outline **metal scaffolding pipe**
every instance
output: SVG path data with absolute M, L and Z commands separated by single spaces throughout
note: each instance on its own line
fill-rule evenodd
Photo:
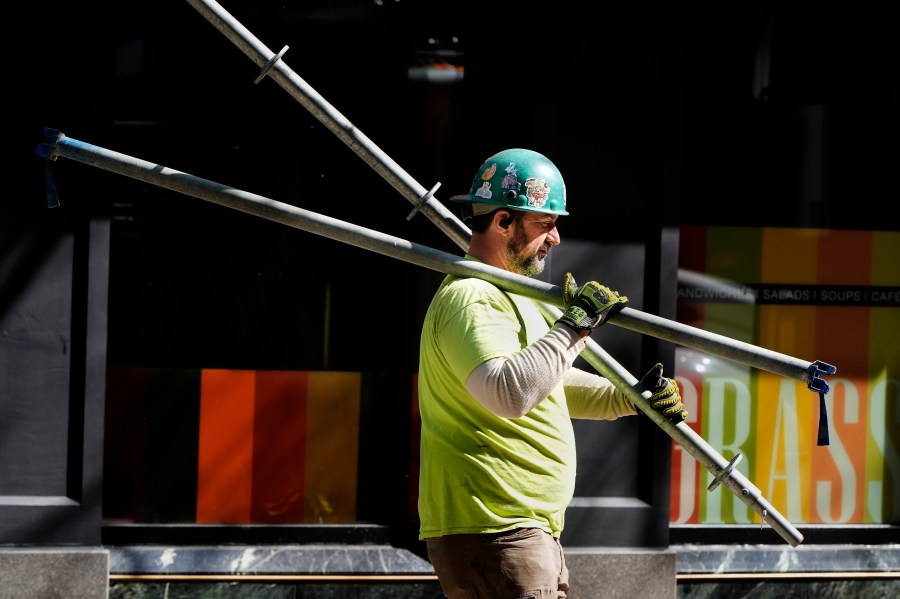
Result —
M 511 292 L 537 300 L 546 318 L 556 319 L 563 300 L 562 288 L 556 286 L 319 214 L 300 208 L 70 138 L 55 129 L 44 129 L 51 142 L 37 145 L 37 153 L 54 161 L 60 156 L 276 222 L 444 273 L 462 277 L 479 277 Z M 710 491 L 722 482 L 741 500 L 768 522 L 784 540 L 794 547 L 802 542 L 804 536 L 762 497 L 758 489 L 734 468 L 740 455 L 728 462 L 683 422 L 673 425 L 649 405 L 650 392 L 594 342 L 589 339 L 585 358 L 628 396 L 634 405 L 654 421 L 716 477 Z
M 330 130 L 413 205 L 443 231 L 464 251 L 468 250 L 471 234 L 470 229 L 432 195 L 439 185 L 427 190 L 386 154 L 287 65 L 283 59 L 287 45 L 277 55 L 214 0 L 186 0 L 261 69 L 256 83 L 269 76 Z M 820 361 L 809 362 L 731 338 L 627 307 L 609 318 L 608 323 L 674 343 L 804 382 L 812 391 L 828 392 L 828 384 L 818 375 L 835 373 L 835 367 Z M 558 305 L 556 293 L 560 288 L 553 288 L 552 298 L 543 300 Z

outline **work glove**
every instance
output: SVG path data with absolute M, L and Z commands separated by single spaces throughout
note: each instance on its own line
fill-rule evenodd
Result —
M 684 407 L 677 384 L 674 379 L 662 377 L 663 367 L 662 363 L 656 363 L 640 380 L 641 385 L 652 393 L 649 399 L 652 408 L 665 416 L 669 422 L 676 424 L 685 420 L 689 414 Z
M 593 281 L 578 287 L 570 273 L 566 273 L 565 281 L 563 287 L 566 308 L 558 321 L 576 330 L 587 330 L 595 328 L 605 323 L 608 318 L 623 309 L 628 300 L 627 296 L 622 296 L 605 286 Z

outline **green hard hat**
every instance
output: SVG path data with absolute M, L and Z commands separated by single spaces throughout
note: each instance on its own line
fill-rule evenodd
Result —
M 481 166 L 473 182 L 470 193 L 450 197 L 454 201 L 505 207 L 518 210 L 539 212 L 560 215 L 568 215 L 566 208 L 566 190 L 562 176 L 556 166 L 546 157 L 535 151 L 518 148 L 514 148 L 501 151 L 488 158 Z

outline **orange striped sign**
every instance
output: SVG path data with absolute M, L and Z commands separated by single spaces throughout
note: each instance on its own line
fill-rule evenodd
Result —
M 360 426 L 361 374 L 357 372 L 111 368 L 107 370 L 107 443 L 104 518 L 142 522 L 188 522 L 226 524 L 283 524 L 356 522 Z

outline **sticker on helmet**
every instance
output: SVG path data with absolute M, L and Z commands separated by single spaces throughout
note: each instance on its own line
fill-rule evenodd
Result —
M 518 179 L 518 175 L 515 162 L 510 162 L 508 166 L 505 169 L 507 174 L 502 178 L 501 187 L 504 189 L 510 189 L 518 193 L 519 186 Z
M 490 180 L 494 176 L 497 166 L 495 162 L 492 165 L 484 170 L 481 176 L 482 179 L 486 181 Z
M 528 199 L 528 205 L 533 207 L 540 208 L 544 206 L 551 190 L 544 178 L 532 177 L 525 180 L 526 196 Z
M 490 189 L 491 185 L 490 181 L 485 181 L 480 188 L 476 191 L 474 195 L 482 198 L 489 199 L 492 197 L 492 193 Z

